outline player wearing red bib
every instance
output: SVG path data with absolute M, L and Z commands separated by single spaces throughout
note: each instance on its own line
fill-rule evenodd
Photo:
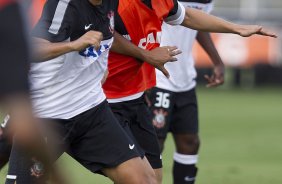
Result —
M 143 96 L 145 90 L 150 88 L 156 85 L 155 74 L 155 69 L 148 63 L 141 62 L 134 58 L 123 55 L 117 53 L 111 52 L 109 58 L 109 75 L 106 82 L 103 87 L 112 110 L 115 114 L 122 126 L 130 128 L 131 131 L 134 137 L 139 144 L 138 147 L 145 152 L 145 155 L 155 172 L 159 183 L 161 183 L 161 170 L 162 166 L 161 159 L 161 154 L 154 128 L 150 122 L 151 117 Z M 167 22 L 174 24 L 180 24 L 184 16 L 184 10 L 180 8 L 177 1 L 142 1 L 136 0 L 132 1 L 120 0 L 118 10 L 115 17 L 116 31 L 121 34 L 135 45 L 147 50 L 159 51 L 155 49 L 160 46 L 161 26 L 163 21 L 167 16 Z M 169 47 L 163 50 L 167 55 L 167 49 L 170 50 L 169 55 L 173 56 L 178 53 L 174 47 Z M 147 59 L 141 58 L 139 58 L 145 60 Z
M 120 0 L 119 5 L 118 14 L 116 14 L 116 30 L 139 47 L 151 50 L 150 54 L 141 54 L 138 49 L 134 49 L 130 46 L 123 45 L 123 48 L 114 48 L 122 46 L 114 43 L 113 50 L 121 54 L 130 55 L 142 60 L 146 61 L 167 73 L 162 65 L 169 60 L 176 60 L 173 56 L 178 53 L 175 47 L 167 47 L 164 49 L 159 49 L 159 40 L 162 22 L 165 21 L 171 24 L 181 24 L 185 26 L 204 31 L 225 32 L 237 33 L 243 36 L 248 36 L 255 33 L 268 35 L 260 27 L 254 26 L 243 26 L 232 24 L 194 10 L 186 9 L 175 0 L 165 0 L 161 1 L 153 0 L 146 0 L 142 1 L 136 0 Z M 160 170 L 161 166 L 160 152 L 156 135 L 153 127 L 150 122 L 150 113 L 144 102 L 143 95 L 145 90 L 155 85 L 155 79 L 154 68 L 147 64 L 131 58 L 119 56 L 117 60 L 112 59 L 115 55 L 110 55 L 109 72 L 109 76 L 108 80 L 104 86 L 105 92 L 111 104 L 111 108 L 124 128 L 130 128 L 132 135 L 138 143 L 137 149 L 144 150 L 147 157 L 152 167 L 157 171 L 159 182 L 161 184 L 161 174 Z M 124 41 L 118 38 L 115 40 Z M 156 53 L 162 53 L 160 56 Z
M 158 147 L 155 131 L 151 123 L 151 115 L 148 108 L 146 107 L 143 95 L 144 91 L 156 85 L 156 78 L 154 68 L 150 64 L 154 65 L 168 75 L 162 64 L 168 61 L 163 58 L 161 65 L 157 65 L 155 60 L 150 57 L 145 56 L 130 48 L 117 49 L 113 46 L 112 50 L 118 52 L 119 54 L 111 52 L 109 58 L 109 75 L 107 80 L 103 87 L 111 107 L 122 126 L 130 129 L 134 137 L 139 144 L 140 149 L 144 150 L 146 157 L 156 172 L 159 183 L 161 183 L 161 162 L 160 151 Z M 244 36 L 250 36 L 254 34 L 260 34 L 270 36 L 276 35 L 266 32 L 259 26 L 245 26 L 234 24 L 204 13 L 200 11 L 189 8 L 185 8 L 175 0 L 142 0 L 119 0 L 119 7 L 115 19 L 115 30 L 126 38 L 135 45 L 141 48 L 155 52 L 159 45 L 162 27 L 161 26 L 164 21 L 172 25 L 182 25 L 186 27 L 203 31 L 212 32 L 232 33 Z M 178 52 L 173 47 L 169 47 L 165 53 L 173 56 Z M 129 55 L 136 58 L 129 57 L 123 55 Z M 140 62 L 138 59 L 142 60 L 147 62 Z

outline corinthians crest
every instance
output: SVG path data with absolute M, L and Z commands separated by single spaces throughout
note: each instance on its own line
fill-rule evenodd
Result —
M 156 128 L 160 128 L 164 127 L 164 126 L 166 122 L 166 117 L 168 114 L 165 110 L 161 109 L 156 110 L 158 109 L 154 110 L 154 112 L 155 116 L 153 120 L 153 124 Z

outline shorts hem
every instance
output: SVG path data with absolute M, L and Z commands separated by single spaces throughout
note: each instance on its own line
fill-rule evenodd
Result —
M 90 169 L 90 171 L 94 173 L 101 174 L 103 169 L 107 169 L 116 167 L 125 162 L 130 160 L 134 158 L 138 158 L 138 157 L 142 159 L 142 156 L 141 156 L 137 154 L 133 154 L 135 155 L 131 155 L 125 158 L 123 158 L 116 162 L 111 164 L 107 164 L 106 166 L 102 166 L 94 168 L 95 169 Z
M 197 131 L 186 130 L 188 131 L 169 131 L 173 134 L 199 134 L 199 133 L 198 129 Z

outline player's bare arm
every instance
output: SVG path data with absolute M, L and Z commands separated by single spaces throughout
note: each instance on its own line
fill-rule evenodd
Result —
M 264 36 L 277 37 L 277 35 L 267 30 L 261 26 L 257 25 L 242 25 L 229 22 L 217 17 L 207 14 L 202 11 L 196 9 L 190 8 L 186 8 L 185 13 L 184 21 L 182 23 L 183 26 L 193 29 L 206 32 L 228 33 L 238 34 L 239 35 L 244 37 L 248 37 L 253 35 L 256 34 L 262 35 Z
M 154 49 L 150 51 L 140 48 L 130 42 L 124 38 L 119 34 L 115 32 L 114 37 L 114 42 L 111 51 L 121 54 L 133 57 L 146 62 L 150 64 L 161 71 L 162 71 L 165 76 L 169 77 L 169 75 L 168 71 L 164 68 L 165 63 L 170 62 L 177 61 L 176 55 L 180 54 L 182 52 L 175 46 L 171 46 L 159 47 Z
M 225 71 L 224 67 L 224 63 L 223 63 L 221 58 L 217 51 L 217 50 L 213 42 L 209 33 L 205 32 L 198 32 L 197 37 L 197 41 L 209 56 L 211 60 L 214 65 L 213 74 L 210 76 L 206 75 L 204 76 L 208 82 L 207 87 L 215 87 L 223 84 L 224 82 L 224 71 Z
M 65 42 L 53 43 L 44 39 L 38 38 L 34 38 L 35 45 L 37 50 L 36 55 L 37 53 L 36 60 L 39 61 L 44 61 L 52 59 L 64 54 L 74 51 L 80 51 L 90 46 L 94 46 L 96 50 L 100 48 L 100 43 L 103 38 L 103 36 L 101 32 L 93 31 L 89 31 L 86 33 L 78 39 L 74 41 L 69 42 Z

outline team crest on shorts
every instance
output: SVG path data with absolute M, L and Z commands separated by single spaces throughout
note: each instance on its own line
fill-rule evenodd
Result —
M 156 128 L 160 128 L 164 127 L 166 121 L 166 117 L 168 114 L 165 110 L 161 109 L 156 110 L 158 109 L 154 110 L 154 112 L 155 116 L 153 120 L 153 124 Z
M 38 178 L 42 177 L 45 173 L 45 169 L 43 164 L 35 159 L 32 159 L 33 163 L 33 164 L 30 170 L 31 172 L 31 176 Z
M 110 21 L 109 23 L 110 23 L 109 29 L 111 33 L 114 33 L 114 11 L 110 11 L 108 14 L 108 17 Z

